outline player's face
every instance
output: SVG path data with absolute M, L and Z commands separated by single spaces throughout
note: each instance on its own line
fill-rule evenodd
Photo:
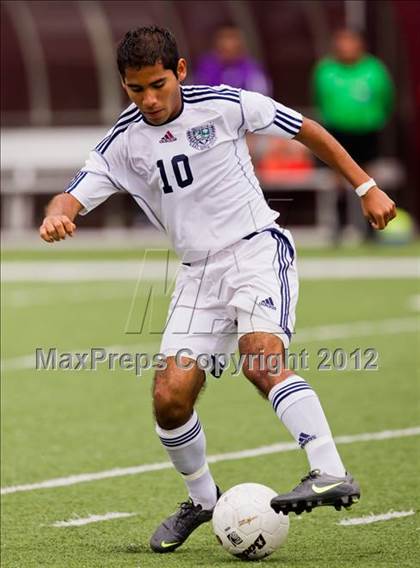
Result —
M 182 100 L 180 88 L 180 81 L 184 80 L 186 76 L 186 63 L 184 59 L 180 59 L 178 63 L 178 79 L 175 75 L 172 70 L 164 69 L 163 65 L 159 62 L 152 66 L 148 66 L 137 69 L 129 67 L 125 71 L 125 75 L 122 81 L 122 85 L 131 101 L 135 103 L 148 122 L 157 125 L 162 124 L 174 117 L 181 110 L 182 104 Z

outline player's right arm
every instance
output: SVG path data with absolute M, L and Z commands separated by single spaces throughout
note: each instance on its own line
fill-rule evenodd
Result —
M 138 122 L 141 116 L 135 105 L 130 105 L 120 116 L 114 126 L 90 153 L 85 165 L 73 178 L 64 192 L 54 197 L 47 206 L 45 216 L 39 231 L 41 238 L 47 242 L 59 241 L 73 235 L 76 228 L 74 221 L 78 214 L 84 215 L 105 201 L 113 194 L 125 190 L 120 178 L 124 176 L 125 161 L 124 144 L 121 136 L 131 123 Z
M 76 228 L 74 220 L 79 212 L 83 209 L 83 205 L 74 197 L 69 193 L 62 193 L 54 197 L 47 206 L 45 216 L 39 230 L 39 234 L 43 240 L 50 243 L 64 239 L 68 236 L 72 236 Z

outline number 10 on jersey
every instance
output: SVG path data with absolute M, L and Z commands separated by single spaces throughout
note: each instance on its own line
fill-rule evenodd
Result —
M 192 184 L 194 178 L 193 177 L 188 157 L 184 154 L 174 156 L 171 160 L 171 163 L 177 184 L 180 188 L 184 188 Z M 170 185 L 163 160 L 158 160 L 156 164 L 160 171 L 161 178 L 163 183 L 163 193 L 173 193 L 173 187 Z

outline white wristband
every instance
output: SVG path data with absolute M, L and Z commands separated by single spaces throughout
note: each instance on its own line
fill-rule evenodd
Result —
M 364 196 L 371 188 L 376 186 L 377 185 L 373 177 L 356 188 L 355 189 L 356 194 L 360 197 Z

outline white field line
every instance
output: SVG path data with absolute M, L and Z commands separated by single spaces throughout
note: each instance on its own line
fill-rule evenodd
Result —
M 407 317 L 403 318 L 392 318 L 374 321 L 371 320 L 350 322 L 339 324 L 317 326 L 310 328 L 304 328 L 297 331 L 292 342 L 300 343 L 304 343 L 312 341 L 319 341 L 339 339 L 344 339 L 350 337 L 357 337 L 362 336 L 395 334 L 405 332 L 420 332 L 420 319 L 417 317 Z
M 139 513 L 129 513 L 112 512 L 101 515 L 92 514 L 85 518 L 76 517 L 76 518 L 67 520 L 57 521 L 51 525 L 53 527 L 64 528 L 68 527 L 81 526 L 93 523 L 135 516 Z M 384 514 L 372 515 L 356 518 L 341 520 L 337 525 L 348 526 L 369 524 L 376 522 L 390 520 L 416 514 L 413 510 L 409 511 L 393 512 L 391 511 Z
M 63 527 L 80 526 L 92 523 L 123 518 L 131 517 L 137 515 L 137 513 L 112 512 L 101 515 L 89 515 L 89 517 L 84 518 L 80 518 L 70 519 L 66 521 L 57 521 L 50 526 L 57 527 Z
M 408 511 L 403 511 L 397 512 L 389 511 L 388 513 L 380 514 L 375 515 L 373 514 L 366 516 L 356 518 L 344 519 L 337 523 L 338 525 L 345 526 L 362 525 L 369 524 L 377 522 L 390 520 L 408 516 L 413 515 L 416 513 L 412 510 Z
M 52 262 L 40 261 L 6 262 L 2 263 L 2 272 L 1 279 L 5 282 L 23 282 L 27 281 L 48 282 L 81 281 L 109 281 L 138 280 L 141 276 L 145 281 L 156 280 L 165 280 L 167 270 L 169 275 L 175 275 L 180 265 L 180 261 L 172 261 L 168 263 L 161 261 L 145 261 L 133 258 L 133 260 L 117 261 L 56 261 Z
M 135 287 L 130 287 L 121 289 L 120 284 L 115 282 L 115 286 L 111 289 L 91 288 L 85 289 L 81 286 L 71 288 L 60 286 L 59 290 L 60 294 L 51 294 L 50 290 L 28 288 L 16 290 L 11 290 L 4 294 L 2 302 L 2 307 L 17 309 L 38 306 L 50 306 L 55 303 L 76 304 L 90 302 L 96 302 L 105 300 L 132 299 L 135 292 Z M 420 311 L 420 294 L 411 296 L 407 302 L 408 309 L 412 311 Z
M 45 290 L 40 290 L 36 291 L 32 289 L 15 290 L 3 295 L 2 308 L 15 309 L 42 306 L 50 306 L 56 303 L 75 304 L 90 302 L 100 302 L 104 300 L 121 300 L 123 299 L 132 300 L 135 293 L 134 288 L 124 289 L 120 289 L 116 287 L 112 290 L 103 290 L 99 289 L 91 290 L 84 290 L 79 287 L 63 291 L 61 295 L 55 295 Z M 410 311 L 420 312 L 420 295 L 412 295 L 407 302 L 407 306 Z
M 390 335 L 402 333 L 420 332 L 420 319 L 416 317 L 408 317 L 406 318 L 392 318 L 384 320 L 372 321 L 358 321 L 340 324 L 327 325 L 304 328 L 298 330 L 293 339 L 292 349 L 288 351 L 293 351 L 293 345 L 314 342 L 349 338 L 356 337 L 382 335 Z M 35 351 L 34 353 L 3 360 L 2 365 L 2 372 L 19 370 L 30 369 L 35 370 Z M 155 349 L 159 350 L 159 344 L 152 343 L 145 346 L 140 344 L 135 344 L 107 346 L 103 347 L 107 352 L 123 353 L 128 352 L 144 352 L 147 348 L 149 353 Z M 75 353 L 88 352 L 90 348 L 72 349 L 68 352 Z M 144 338 L 140 341 L 144 344 Z
M 39 261 L 7 261 L 2 264 L 2 272 L 1 277 L 4 282 L 34 281 L 55 282 L 72 281 L 137 280 L 140 276 L 146 280 L 162 280 L 167 276 L 174 276 L 180 264 L 178 260 L 167 263 L 159 260 L 149 261 L 134 259 L 125 261 L 57 261 L 53 262 Z M 420 259 L 416 257 L 401 258 L 397 257 L 380 258 L 374 257 L 340 258 L 336 259 L 322 258 L 315 258 L 298 260 L 298 267 L 300 278 L 309 279 L 383 279 L 420 278 Z
M 9 371 L 7 372 L 25 369 L 29 369 L 36 370 L 36 356 L 35 351 L 31 354 L 25 355 L 4 360 L 1 364 L 1 372 Z M 132 353 L 137 352 L 144 352 L 148 349 L 150 353 L 156 346 L 155 344 L 151 345 L 149 344 L 143 345 L 143 348 L 136 344 L 128 344 L 126 345 L 113 345 L 102 347 L 107 353 L 115 353 L 122 354 L 128 352 Z M 80 348 L 67 351 L 70 353 L 84 353 L 90 351 L 91 347 L 87 348 Z
M 11 486 L 1 488 L 1 495 L 11 494 L 12 493 L 33 491 L 40 489 L 48 489 L 73 485 L 81 483 L 145 473 L 156 471 L 171 469 L 173 466 L 171 462 L 161 462 L 123 468 L 116 468 L 99 472 L 72 475 L 67 477 L 63 477 L 41 481 L 36 483 Z M 215 463 L 256 457 L 260 456 L 297 450 L 299 449 L 295 442 L 284 442 L 281 443 L 233 452 L 211 455 L 207 459 L 208 463 Z M 398 438 L 416 436 L 420 435 L 420 426 L 410 428 L 395 430 L 387 430 L 378 432 L 339 436 L 335 437 L 336 444 L 349 444 L 357 442 L 375 441 Z

